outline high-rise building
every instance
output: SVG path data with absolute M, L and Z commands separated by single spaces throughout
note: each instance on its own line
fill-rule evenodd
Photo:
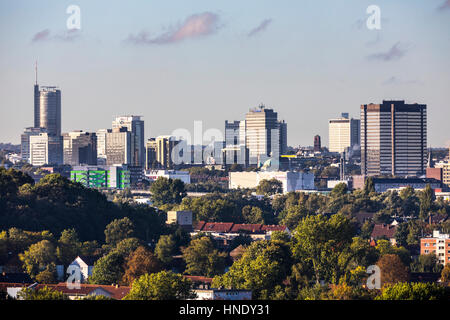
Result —
M 314 152 L 320 152 L 321 150 L 321 139 L 320 135 L 316 135 L 314 138 Z
M 279 143 L 280 150 L 279 153 L 281 155 L 283 155 L 287 153 L 287 124 L 284 120 L 278 122 L 279 130 L 279 138 L 280 136 Z
M 220 151 L 222 152 L 222 162 L 229 165 L 234 164 L 239 164 L 244 166 L 248 166 L 248 149 L 246 146 L 246 120 L 240 121 L 232 121 L 234 122 L 225 121 L 225 138 L 224 145 L 221 150 L 217 150 L 216 151 L 216 155 Z
M 63 163 L 62 150 L 62 137 L 60 136 L 51 135 L 47 133 L 41 133 L 38 135 L 33 135 L 29 137 L 30 153 L 30 163 L 34 166 L 41 166 L 45 164 L 52 165 L 59 165 Z
M 156 160 L 160 168 L 171 168 L 173 164 L 174 160 L 172 156 L 173 150 L 174 148 L 180 141 L 173 136 L 158 136 L 155 140 L 157 147 Z
M 51 86 L 45 86 L 39 87 L 36 83 L 35 86 L 34 93 L 35 97 L 34 102 L 35 103 L 34 110 L 35 120 L 34 118 L 35 127 L 45 128 L 49 135 L 61 136 L 61 91 L 57 87 Z
M 262 105 L 257 108 L 250 109 L 246 116 L 245 122 L 246 126 L 246 145 L 249 150 L 250 159 L 252 163 L 256 163 L 262 158 L 275 156 L 280 154 L 279 123 L 277 117 L 277 113 L 272 110 L 274 109 L 267 109 Z M 278 134 L 273 134 L 278 131 Z
M 132 156 L 131 164 L 144 167 L 146 155 L 145 154 L 144 124 L 144 120 L 141 120 L 141 116 L 126 115 L 118 117 L 112 122 L 112 129 L 126 127 L 130 133 L 131 131 L 132 140 L 131 142 L 133 146 L 131 158 Z
M 133 159 L 132 154 L 134 147 L 132 143 L 132 133 L 125 127 L 120 128 L 115 128 L 110 132 L 106 132 L 106 165 L 114 165 L 133 164 L 132 159 Z
M 339 153 L 345 152 L 348 148 L 352 148 L 360 144 L 359 132 L 360 126 L 360 120 L 356 119 L 349 119 L 348 113 L 342 113 L 342 116 L 339 118 L 329 120 L 329 151 Z
M 361 106 L 361 171 L 363 175 L 369 176 L 382 175 L 405 176 L 417 176 L 424 175 L 427 162 L 427 120 L 426 105 L 414 104 L 407 104 L 403 101 L 383 101 L 383 104 L 370 104 Z
M 37 127 L 27 127 L 29 128 L 25 128 L 23 133 L 21 136 L 21 159 L 26 162 L 30 162 L 30 136 L 34 136 L 38 135 L 42 133 L 46 133 L 46 129 Z
M 146 144 L 146 164 L 145 169 L 148 170 L 153 169 L 158 167 L 157 156 L 157 147 L 158 149 L 157 143 L 155 138 L 149 138 Z
M 229 122 L 227 119 L 225 122 L 225 140 L 226 146 L 237 146 L 241 144 L 241 131 L 240 129 L 241 125 L 241 121 L 235 121 Z
M 36 78 L 34 88 L 34 127 L 25 129 L 21 137 L 21 145 L 22 159 L 28 161 L 33 165 L 54 164 L 62 164 L 63 160 L 63 151 L 61 132 L 61 92 L 57 87 L 51 86 L 45 86 L 39 87 L 37 80 L 37 63 L 36 65 Z
M 100 129 L 96 131 L 97 143 L 96 141 L 97 149 L 97 164 L 106 164 L 106 134 L 112 132 L 112 129 Z
M 97 138 L 95 133 L 84 132 L 80 130 L 63 134 L 63 154 L 64 164 L 68 164 L 72 166 L 81 165 L 97 165 Z

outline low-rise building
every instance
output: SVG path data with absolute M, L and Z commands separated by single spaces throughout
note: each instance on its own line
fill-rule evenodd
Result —
M 268 180 L 275 179 L 281 182 L 284 193 L 302 190 L 315 190 L 314 179 L 314 174 L 310 173 L 287 171 L 262 171 L 258 172 L 229 172 L 229 189 L 248 188 L 256 188 L 262 180 Z
M 423 238 L 421 238 L 420 247 L 420 254 L 423 255 L 433 253 L 435 254 L 439 262 L 444 265 L 450 263 L 450 234 L 442 234 L 438 231 L 434 231 L 432 236 Z
M 131 184 L 130 179 L 130 171 L 125 169 L 121 166 L 75 166 L 70 174 L 70 179 L 73 181 L 78 182 L 82 184 L 86 187 L 93 188 L 101 188 L 122 189 L 129 188 Z
M 155 181 L 159 178 L 161 177 L 169 179 L 178 179 L 185 183 L 186 184 L 190 184 L 191 180 L 189 172 L 185 171 L 167 170 L 146 170 L 144 174 L 146 179 L 151 182 Z
M 57 284 L 37 284 L 37 283 L 27 286 L 22 285 L 18 284 L 12 284 L 7 287 L 7 292 L 10 297 L 16 299 L 18 298 L 18 294 L 22 289 L 27 288 L 35 290 L 39 290 L 45 287 L 47 287 L 53 290 L 58 291 L 62 293 L 72 300 L 82 299 L 91 296 L 104 296 L 116 300 L 120 300 L 126 296 L 130 291 L 131 287 L 120 286 L 116 285 L 108 285 L 86 284 L 79 284 L 79 286 L 69 286 L 66 282 L 62 282 Z
M 440 189 L 442 185 L 441 181 L 431 178 L 412 178 L 408 177 L 402 178 L 376 178 L 372 177 L 373 184 L 376 192 L 381 193 L 385 192 L 389 190 L 400 190 L 406 187 L 411 187 L 417 190 L 424 189 L 428 184 L 433 189 Z M 353 189 L 364 189 L 365 180 L 369 177 L 360 176 L 353 176 Z
M 397 227 L 396 225 L 376 224 L 375 224 L 371 234 L 371 240 L 387 239 L 391 242 L 392 246 L 396 244 L 395 234 Z
M 252 291 L 250 290 L 226 289 L 211 288 L 209 289 L 196 289 L 192 290 L 197 294 L 196 300 L 252 300 Z
M 82 256 L 78 256 L 75 260 L 70 263 L 69 267 L 72 266 L 79 268 L 81 277 L 80 281 L 83 283 L 91 276 L 94 268 L 94 264 L 97 259 L 98 258 Z
M 168 211 L 167 214 L 167 218 L 166 223 L 169 224 L 175 223 L 176 224 L 187 230 L 192 230 L 192 218 L 193 216 L 192 211 L 183 210 L 185 211 Z

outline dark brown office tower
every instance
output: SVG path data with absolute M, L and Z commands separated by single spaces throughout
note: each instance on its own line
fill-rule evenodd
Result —
M 321 139 L 320 135 L 316 135 L 314 138 L 314 152 L 320 152 L 321 150 Z
M 427 110 L 426 105 L 414 104 L 407 104 L 403 101 L 383 101 L 382 104 L 361 105 L 361 171 L 363 175 L 370 176 L 382 175 L 403 176 L 419 176 L 425 174 L 427 161 Z

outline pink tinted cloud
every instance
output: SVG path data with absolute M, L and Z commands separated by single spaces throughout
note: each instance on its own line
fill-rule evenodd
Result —
M 51 41 L 70 42 L 74 41 L 78 38 L 80 37 L 80 31 L 76 29 L 73 29 L 62 32 L 58 34 L 52 35 L 51 36 L 51 32 L 48 28 L 44 30 L 39 32 L 34 35 L 31 41 L 34 43 L 35 42 Z
M 50 35 L 50 30 L 48 29 L 46 29 L 39 32 L 38 32 L 33 36 L 32 41 L 33 42 L 43 41 L 48 40 Z
M 220 28 L 219 23 L 219 16 L 210 12 L 203 12 L 205 13 L 196 14 L 189 16 L 183 23 L 167 32 L 152 38 L 148 32 L 143 31 L 136 35 L 130 34 L 128 38 L 124 41 L 136 44 L 165 44 L 176 43 L 185 40 L 185 39 L 196 38 L 210 35 L 214 33 Z
M 267 27 L 271 24 L 272 20 L 273 19 L 265 19 L 255 28 L 251 30 L 248 34 L 249 37 L 251 37 L 267 29 Z
M 441 4 L 438 8 L 439 11 L 444 11 L 442 10 L 450 9 L 450 0 L 446 0 L 445 2 Z

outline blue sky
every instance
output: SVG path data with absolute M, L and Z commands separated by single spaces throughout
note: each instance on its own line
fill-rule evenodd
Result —
M 90 131 L 110 127 L 114 115 L 135 114 L 144 116 L 147 137 L 170 133 L 177 128 L 193 129 L 194 120 L 203 120 L 203 129 L 214 128 L 223 129 L 224 120 L 242 120 L 248 109 L 262 103 L 277 110 L 280 118 L 288 122 L 288 145 L 312 145 L 313 135 L 320 134 L 324 145 L 328 143 L 327 120 L 345 111 L 357 118 L 360 105 L 385 99 L 401 99 L 428 104 L 428 144 L 438 147 L 450 144 L 448 125 L 450 117 L 450 0 L 325 0 L 267 1 L 263 0 L 127 1 L 50 1 L 29 1 L 15 0 L 0 2 L 0 82 L 1 110 L 0 141 L 19 143 L 22 129 L 33 124 L 33 103 L 34 61 L 38 60 L 40 85 L 60 85 L 62 92 L 62 131 L 81 129 Z M 66 29 L 66 8 L 73 4 L 81 8 L 81 30 L 72 34 Z M 365 9 L 373 3 L 381 8 L 381 30 L 370 30 L 365 26 L 368 15 Z

